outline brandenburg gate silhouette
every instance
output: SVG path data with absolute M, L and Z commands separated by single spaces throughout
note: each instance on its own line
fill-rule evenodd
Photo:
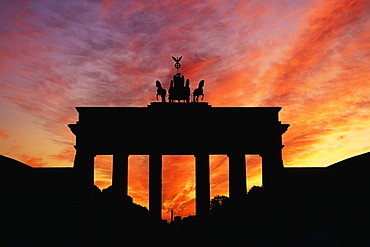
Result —
M 246 164 L 245 155 L 256 154 L 262 156 L 262 185 L 267 190 L 272 189 L 279 184 L 283 172 L 282 147 L 282 135 L 290 125 L 280 123 L 278 114 L 282 107 L 213 107 L 207 103 L 201 102 L 183 103 L 177 102 L 169 103 L 162 99 L 162 102 L 153 102 L 146 107 L 76 107 L 79 117 L 77 123 L 68 125 L 76 137 L 74 168 L 79 180 L 82 185 L 90 186 L 94 185 L 94 156 L 99 155 L 113 155 L 112 187 L 121 194 L 128 194 L 128 155 L 149 155 L 149 211 L 157 218 L 161 219 L 162 209 L 162 155 L 195 155 L 196 211 L 197 216 L 205 216 L 209 214 L 210 204 L 210 155 L 227 155 L 229 162 L 229 196 L 232 201 L 242 200 L 246 194 Z

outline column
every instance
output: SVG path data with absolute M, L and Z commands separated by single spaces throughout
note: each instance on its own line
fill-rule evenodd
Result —
M 81 182 L 81 186 L 92 187 L 94 184 L 94 161 L 95 155 L 94 153 L 87 150 L 83 150 L 79 148 L 76 152 L 74 163 L 74 168 L 78 177 L 78 180 L 80 184 Z
M 245 199 L 246 193 L 246 167 L 245 154 L 243 153 L 234 153 L 232 154 L 228 154 L 229 160 L 229 197 L 234 201 L 241 201 Z
M 195 179 L 196 185 L 196 215 L 200 217 L 206 217 L 210 212 L 210 179 L 209 158 L 209 154 L 195 154 L 195 163 L 196 169 L 195 173 L 196 177 Z
M 149 157 L 149 210 L 155 218 L 160 219 L 162 218 L 162 155 L 160 154 L 156 153 L 154 154 L 150 154 Z
M 278 147 L 269 149 L 270 150 L 266 150 L 261 154 L 262 160 L 262 180 L 263 188 L 267 190 L 276 189 L 281 188 L 282 184 L 281 185 L 282 181 L 283 169 L 284 169 L 281 151 L 282 146 L 280 144 Z
M 127 195 L 128 193 L 128 154 L 122 153 L 117 153 L 113 154 L 113 164 L 112 179 L 112 183 L 114 190 L 118 193 L 123 195 Z

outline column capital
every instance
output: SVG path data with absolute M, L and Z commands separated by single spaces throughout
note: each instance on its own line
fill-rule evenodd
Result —
M 117 151 L 115 151 L 111 154 L 114 156 L 120 156 L 121 157 L 126 156 L 126 157 L 130 156 L 130 154 L 125 152 Z
M 268 155 L 275 152 L 281 152 L 281 151 L 284 147 L 284 145 L 273 145 L 275 146 L 270 146 L 265 148 L 259 152 L 260 157 L 261 156 L 266 155 Z
M 80 146 L 75 145 L 74 147 L 76 151 L 76 155 L 83 155 L 95 157 L 97 155 L 96 152 L 93 151 L 87 148 L 83 148 Z
M 162 156 L 163 155 L 162 152 L 152 152 L 148 153 L 149 157 L 151 155 L 158 155 Z
M 243 152 L 230 152 L 226 154 L 228 157 L 233 156 L 245 155 L 243 156 L 247 155 Z
M 75 148 L 76 152 L 76 154 L 80 154 L 87 155 L 95 157 L 97 155 L 95 151 L 91 150 L 91 148 L 90 147 L 86 147 L 79 145 L 74 145 L 73 147 Z
M 198 153 L 194 153 L 194 157 L 204 156 L 208 156 L 211 155 L 207 152 L 196 152 Z

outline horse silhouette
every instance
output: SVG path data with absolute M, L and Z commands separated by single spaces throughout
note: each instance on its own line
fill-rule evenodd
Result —
M 197 103 L 198 101 L 199 103 L 199 96 L 202 96 L 201 100 L 205 99 L 204 98 L 203 88 L 204 84 L 204 80 L 201 80 L 198 85 L 198 88 L 194 89 L 193 94 L 193 102 Z
M 165 100 L 166 94 L 166 89 L 163 88 L 160 81 L 158 79 L 156 82 L 157 91 L 156 98 L 158 101 L 158 96 L 162 97 L 161 98 L 161 102 L 164 103 L 166 102 L 166 98 Z

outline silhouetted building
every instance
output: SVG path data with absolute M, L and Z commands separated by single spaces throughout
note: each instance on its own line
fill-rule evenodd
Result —
M 226 154 L 229 158 L 229 195 L 232 200 L 242 200 L 246 193 L 246 167 L 245 154 L 259 154 L 262 158 L 262 178 L 264 188 L 271 190 L 279 184 L 283 170 L 282 149 L 282 135 L 288 128 L 289 124 L 281 124 L 278 117 L 281 107 L 212 107 L 206 103 L 188 104 L 167 104 L 154 102 L 147 107 L 76 107 L 80 117 L 77 123 L 68 125 L 76 137 L 76 154 L 74 166 L 80 177 L 82 183 L 88 186 L 94 184 L 94 156 L 99 155 L 113 155 L 113 187 L 122 193 L 127 194 L 128 155 L 149 155 L 149 210 L 161 219 L 162 197 L 162 155 L 194 155 L 196 167 L 196 215 L 209 215 L 210 185 L 209 155 L 218 154 Z

